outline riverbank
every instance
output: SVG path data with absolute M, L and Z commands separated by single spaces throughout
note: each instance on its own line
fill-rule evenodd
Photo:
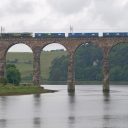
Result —
M 43 87 L 37 86 L 33 86 L 31 85 L 32 86 L 28 85 L 30 86 L 25 85 L 27 86 L 23 86 L 19 85 L 21 86 L 7 85 L 2 86 L 4 85 L 0 85 L 0 96 L 4 96 L 15 95 L 19 95 L 34 94 L 49 93 L 57 92 L 57 90 L 52 90 L 43 88 Z

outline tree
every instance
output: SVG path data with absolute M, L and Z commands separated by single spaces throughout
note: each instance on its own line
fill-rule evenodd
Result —
M 52 81 L 66 81 L 67 79 L 67 69 L 66 71 L 67 67 L 67 63 L 68 61 L 66 56 L 63 56 L 59 58 L 55 58 L 52 62 L 52 66 L 50 68 L 50 73 L 49 80 Z
M 95 47 L 94 45 L 88 44 L 84 44 L 76 51 L 75 58 L 75 77 L 76 81 L 101 81 L 102 79 L 102 62 L 103 54 L 100 48 Z M 128 44 L 118 44 L 112 48 L 110 54 L 109 53 L 110 69 L 110 80 L 113 81 L 128 81 Z M 64 56 L 60 58 L 55 58 L 57 59 L 53 60 L 50 70 L 50 75 L 49 80 L 55 81 L 63 80 L 67 80 L 67 65 L 68 61 L 67 56 Z
M 8 83 L 14 84 L 15 85 L 19 85 L 19 84 L 21 80 L 21 76 L 19 71 L 16 67 L 16 66 L 12 64 L 8 64 L 6 67 L 6 76 Z
M 91 44 L 84 44 L 76 51 L 75 56 L 75 79 L 79 81 L 98 81 L 102 79 L 102 61 L 103 55 L 101 49 Z
M 86 45 L 82 45 L 76 52 L 75 59 L 75 79 L 81 81 L 99 80 L 103 79 L 102 78 L 102 51 L 98 48 L 90 44 L 84 44 Z M 62 57 L 54 59 L 52 62 L 50 70 L 50 74 L 49 79 L 51 81 L 66 81 L 67 79 L 68 56 L 62 56 Z

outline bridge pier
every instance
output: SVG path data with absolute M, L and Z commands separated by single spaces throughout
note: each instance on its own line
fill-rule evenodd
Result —
M 36 52 L 33 52 L 33 60 L 34 58 L 33 63 L 33 71 L 34 69 L 33 74 L 33 84 L 39 86 L 40 86 L 40 51 L 37 50 Z
M 103 92 L 109 92 L 110 88 L 109 90 L 109 61 L 108 57 L 106 58 L 104 58 L 103 61 Z
M 6 59 L 0 59 L 0 78 L 4 78 L 5 76 L 5 69 L 6 63 Z
M 68 82 L 67 80 L 68 88 L 68 92 L 75 92 L 75 77 L 74 64 L 74 56 L 72 52 L 71 54 L 70 52 L 69 56 L 68 60 L 69 58 L 68 63 Z

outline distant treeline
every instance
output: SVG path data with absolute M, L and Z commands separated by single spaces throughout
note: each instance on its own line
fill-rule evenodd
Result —
M 32 64 L 33 63 L 32 60 L 22 61 L 16 58 L 13 60 L 7 60 L 7 63 L 12 64 L 24 63 L 25 64 Z
M 76 81 L 101 81 L 103 76 L 102 71 L 102 64 L 103 54 L 100 48 L 98 48 L 93 45 L 89 44 L 84 44 L 86 45 L 82 45 L 76 52 L 75 57 L 75 77 Z M 128 44 L 118 44 L 117 46 L 113 47 L 110 53 L 109 59 L 110 61 L 110 80 L 113 81 L 128 81 Z M 67 72 L 68 62 L 68 58 L 67 56 L 63 56 L 59 58 L 55 58 L 52 62 L 50 69 L 49 81 L 66 81 L 67 79 Z

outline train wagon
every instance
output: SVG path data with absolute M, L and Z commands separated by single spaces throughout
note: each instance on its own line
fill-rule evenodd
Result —
M 33 34 L 28 32 L 23 32 L 25 33 L 21 33 L 21 37 L 25 37 L 25 38 L 29 37 L 33 37 Z
M 25 38 L 32 37 L 32 33 L 26 32 L 22 33 L 1 33 L 1 37 L 4 38 Z
M 35 38 L 64 38 L 65 37 L 65 33 L 35 33 Z
M 128 32 L 105 32 L 107 33 L 103 33 L 103 37 L 128 37 Z
M 68 33 L 68 37 L 73 38 L 80 38 L 93 37 L 98 37 L 100 35 L 97 33 Z

